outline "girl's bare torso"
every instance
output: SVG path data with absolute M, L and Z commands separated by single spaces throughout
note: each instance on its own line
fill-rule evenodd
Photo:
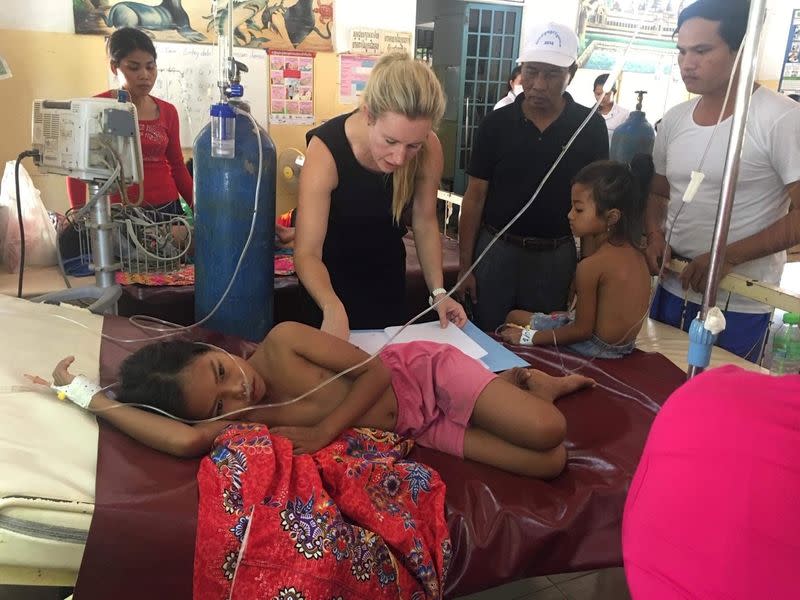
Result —
M 334 375 L 332 371 L 315 364 L 287 349 L 266 339 L 248 361 L 267 383 L 267 395 L 260 405 L 264 407 L 255 409 L 243 415 L 243 420 L 261 422 L 273 427 L 280 426 L 314 426 L 330 414 L 347 396 L 354 381 L 349 374 L 332 381 L 303 399 L 285 406 L 268 407 L 272 404 L 279 404 L 300 396 Z M 391 385 L 387 385 L 380 397 L 353 426 L 371 427 L 391 431 L 395 428 L 397 416 L 397 400 Z

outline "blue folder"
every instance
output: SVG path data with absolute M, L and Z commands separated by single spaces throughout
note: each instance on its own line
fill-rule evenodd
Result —
M 488 353 L 480 359 L 494 372 L 500 372 L 515 367 L 530 367 L 529 363 L 486 334 L 469 320 L 462 330 Z

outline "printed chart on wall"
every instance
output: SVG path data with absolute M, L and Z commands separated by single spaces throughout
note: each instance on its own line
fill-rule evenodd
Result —
M 219 91 L 217 84 L 219 68 L 216 46 L 207 45 L 161 42 L 155 42 L 158 59 L 158 76 L 151 94 L 173 104 L 176 108 L 180 118 L 180 132 L 181 146 L 185 148 L 192 147 L 195 137 L 210 120 L 210 105 L 218 101 Z M 244 98 L 250 106 L 252 115 L 261 126 L 267 128 L 267 56 L 265 50 L 252 48 L 234 48 L 234 57 L 247 66 L 248 71 L 241 74 L 241 82 L 245 90 Z M 109 83 L 112 88 L 119 84 L 109 70 Z
M 795 9 L 792 16 L 782 71 L 781 80 L 779 88 L 781 92 L 800 92 L 800 9 Z
M 280 124 L 301 125 L 314 123 L 313 94 L 313 69 L 314 53 L 270 50 L 269 55 L 270 79 L 270 124 Z
M 340 59 L 340 103 L 345 104 L 356 104 L 365 87 L 370 74 L 379 57 L 351 54 L 341 54 Z

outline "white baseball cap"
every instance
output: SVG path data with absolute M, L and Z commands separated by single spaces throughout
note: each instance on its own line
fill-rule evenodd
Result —
M 518 59 L 517 63 L 532 62 L 537 62 L 555 65 L 561 67 L 568 67 L 576 62 L 578 53 L 578 39 L 573 29 L 561 24 L 552 22 L 535 25 L 528 33 L 526 43 Z

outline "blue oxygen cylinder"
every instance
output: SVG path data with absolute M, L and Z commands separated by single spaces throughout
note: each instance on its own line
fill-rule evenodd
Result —
M 636 91 L 639 97 L 635 111 L 631 111 L 628 117 L 614 132 L 611 142 L 609 155 L 611 160 L 627 163 L 637 154 L 652 154 L 655 137 L 655 132 L 652 126 L 646 119 L 645 112 L 641 111 L 644 91 Z
M 253 235 L 240 269 L 226 298 L 205 326 L 214 330 L 256 342 L 261 341 L 273 325 L 273 258 L 276 176 L 276 151 L 274 143 L 263 128 L 254 126 L 248 117 L 236 111 L 233 158 L 212 156 L 212 123 L 207 124 L 194 141 L 195 265 L 195 319 L 199 321 L 210 313 L 222 297 L 231 279 L 251 228 L 258 177 L 259 135 L 262 152 L 262 168 L 256 218 Z M 250 112 L 245 102 L 231 101 L 231 106 Z

